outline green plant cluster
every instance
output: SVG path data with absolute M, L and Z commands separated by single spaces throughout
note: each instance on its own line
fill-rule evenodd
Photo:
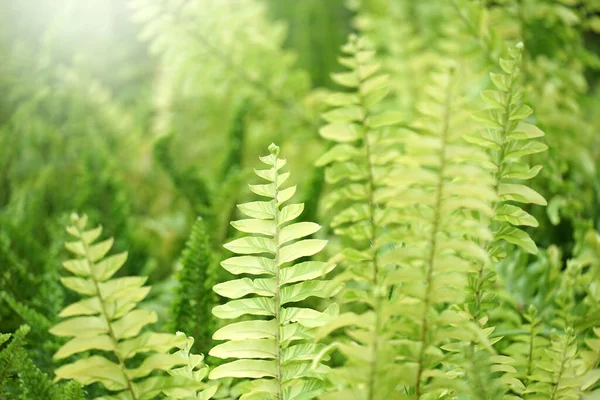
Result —
M 277 0 L 131 0 L 127 2 L 26 0 L 0 6 L 0 93 L 0 400 L 209 400 L 592 400 L 600 398 L 600 47 L 600 3 L 596 0 L 367 0 L 282 2 Z

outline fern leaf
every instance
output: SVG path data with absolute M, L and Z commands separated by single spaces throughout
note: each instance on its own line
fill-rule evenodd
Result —
M 123 266 L 127 257 L 126 252 L 106 257 L 113 244 L 113 238 L 97 242 L 102 232 L 102 228 L 87 229 L 87 216 L 72 215 L 72 224 L 66 231 L 77 239 L 66 243 L 66 248 L 78 257 L 63 263 L 64 268 L 71 272 L 73 276 L 61 278 L 63 285 L 85 298 L 64 308 L 59 316 L 66 319 L 50 329 L 51 334 L 72 338 L 56 352 L 54 358 L 59 359 L 91 350 L 97 350 L 112 353 L 116 363 L 101 355 L 81 357 L 75 362 L 61 366 L 55 372 L 57 380 L 72 379 L 84 385 L 98 382 L 108 390 L 118 392 L 115 396 L 101 397 L 105 399 L 114 398 L 134 400 L 150 399 L 163 391 L 177 388 L 193 390 L 204 389 L 204 383 L 180 377 L 148 376 L 154 371 L 168 371 L 174 366 L 186 364 L 186 360 L 179 356 L 165 353 L 170 349 L 184 342 L 185 338 L 170 334 L 150 332 L 140 333 L 145 326 L 156 321 L 156 313 L 136 308 L 139 301 L 143 300 L 151 288 L 144 285 L 146 277 L 112 277 Z M 138 353 L 150 353 L 137 367 L 133 367 L 130 360 Z
M 239 204 L 239 210 L 250 218 L 232 222 L 236 229 L 249 235 L 229 242 L 224 247 L 237 255 L 222 261 L 222 267 L 234 274 L 259 275 L 254 279 L 245 277 L 215 285 L 215 293 L 232 300 L 213 309 L 213 314 L 222 319 L 233 319 L 248 315 L 248 319 L 227 325 L 215 332 L 214 339 L 227 341 L 214 347 L 209 354 L 215 357 L 235 360 L 216 367 L 210 374 L 211 379 L 232 377 L 253 379 L 252 390 L 243 394 L 242 399 L 275 399 L 279 400 L 310 399 L 319 395 L 323 388 L 322 378 L 328 367 L 318 363 L 313 367 L 310 362 L 319 355 L 322 346 L 303 340 L 311 337 L 310 331 L 329 322 L 337 312 L 335 304 L 323 312 L 290 305 L 311 296 L 329 298 L 340 289 L 327 280 L 319 279 L 334 267 L 326 263 L 315 261 L 295 263 L 298 259 L 316 254 L 325 247 L 326 241 L 315 239 L 302 239 L 321 228 L 316 224 L 307 222 L 292 223 L 302 212 L 303 204 L 284 205 L 294 194 L 296 187 L 282 188 L 289 172 L 281 172 L 287 160 L 279 158 L 279 148 L 273 144 L 269 147 L 270 155 L 259 159 L 270 168 L 254 171 L 268 183 L 248 185 L 254 193 L 269 200 Z
M 488 162 L 487 154 L 464 142 L 464 134 L 473 128 L 465 117 L 465 107 L 454 68 L 443 67 L 432 74 L 430 84 L 425 88 L 426 98 L 418 108 L 423 116 L 417 125 L 422 133 L 408 136 L 404 139 L 406 157 L 401 167 L 390 179 L 401 179 L 389 204 L 398 208 L 408 221 L 405 234 L 405 246 L 391 251 L 389 261 L 399 263 L 400 305 L 410 300 L 418 310 L 407 314 L 408 320 L 415 325 L 416 332 L 409 335 L 411 352 L 405 363 L 415 365 L 411 383 L 416 399 L 426 394 L 440 394 L 440 387 L 454 388 L 460 393 L 460 383 L 437 371 L 437 365 L 444 362 L 446 355 L 438 350 L 445 340 L 487 341 L 458 311 L 444 308 L 444 304 L 459 304 L 463 302 L 469 274 L 473 272 L 475 263 L 489 263 L 487 255 L 480 243 L 492 238 L 488 225 L 493 213 L 490 205 L 495 199 L 491 177 L 481 166 Z
M 212 308 L 218 303 L 212 288 L 217 282 L 217 272 L 204 220 L 199 217 L 192 227 L 192 231 L 184 249 L 181 260 L 182 267 L 178 277 L 179 284 L 171 312 L 172 318 L 170 330 L 191 333 L 195 339 L 194 350 L 206 355 L 212 346 L 212 335 L 216 326 L 215 320 L 211 312 Z
M 600 327 L 593 328 L 593 336 L 585 339 L 586 349 L 581 351 L 581 358 L 584 364 L 586 372 L 582 379 L 582 385 L 581 387 L 583 391 L 587 391 L 596 387 L 597 387 L 600 380 Z

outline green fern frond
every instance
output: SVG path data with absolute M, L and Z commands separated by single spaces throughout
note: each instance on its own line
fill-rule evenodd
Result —
M 61 394 L 58 400 L 87 400 L 87 393 L 80 384 L 74 381 L 70 381 L 63 386 Z
M 340 288 L 329 281 L 320 279 L 336 266 L 324 262 L 310 261 L 294 264 L 296 259 L 314 255 L 324 248 L 326 241 L 315 239 L 301 239 L 318 231 L 320 226 L 311 222 L 292 223 L 303 211 L 303 204 L 282 205 L 294 195 L 297 187 L 282 188 L 290 173 L 281 171 L 287 160 L 279 158 L 279 147 L 273 144 L 269 146 L 270 155 L 259 159 L 270 168 L 254 171 L 266 184 L 249 185 L 251 191 L 270 200 L 245 203 L 238 206 L 241 212 L 251 218 L 231 222 L 236 229 L 249 235 L 229 242 L 223 247 L 239 255 L 225 260 L 220 264 L 232 274 L 258 276 L 254 279 L 246 277 L 218 284 L 214 288 L 216 293 L 232 300 L 213 309 L 213 314 L 222 319 L 233 319 L 247 315 L 259 317 L 229 324 L 215 332 L 213 339 L 227 341 L 214 347 L 209 354 L 224 359 L 238 359 L 216 367 L 210 374 L 211 379 L 235 377 L 252 379 L 251 389 L 240 398 L 246 400 L 277 400 L 312 399 L 322 392 L 324 385 L 322 380 L 327 368 L 324 364 L 310 365 L 316 359 L 324 346 L 310 342 L 312 329 L 328 323 L 337 313 L 337 306 L 333 305 L 323 312 L 307 308 L 289 306 L 310 297 L 329 298 Z
M 525 120 L 532 112 L 531 108 L 522 103 L 523 91 L 520 81 L 520 66 L 522 55 L 522 43 L 513 48 L 509 49 L 510 59 L 499 59 L 503 73 L 491 73 L 490 77 L 496 89 L 482 91 L 481 96 L 487 108 L 474 114 L 474 119 L 486 127 L 473 135 L 466 136 L 466 140 L 484 149 L 490 155 L 491 163 L 486 165 L 494 176 L 494 191 L 497 196 L 494 206 L 492 229 L 493 239 L 486 242 L 486 249 L 492 261 L 501 261 L 506 255 L 506 249 L 502 242 L 513 244 L 532 254 L 537 254 L 537 247 L 527 232 L 518 226 L 538 227 L 537 219 L 515 203 L 546 205 L 546 200 L 534 190 L 519 182 L 534 178 L 542 168 L 540 165 L 532 167 L 522 159 L 526 156 L 547 150 L 547 145 L 535 140 L 545 134 L 533 124 Z M 475 318 L 479 318 L 483 312 L 496 306 L 496 297 L 494 287 L 497 274 L 493 263 L 478 264 L 478 271 L 470 276 L 469 304 L 471 312 Z
M 508 357 L 496 355 L 484 349 L 480 349 L 469 343 L 451 345 L 445 346 L 442 348 L 451 350 L 454 354 L 455 360 L 450 359 L 456 365 L 462 365 L 464 369 L 464 385 L 459 393 L 464 396 L 467 395 L 469 399 L 488 400 L 507 400 L 508 383 L 506 378 L 502 377 L 505 371 L 513 372 L 515 368 L 510 365 L 515 361 Z
M 27 305 L 17 300 L 7 292 L 0 291 L 0 298 L 17 314 L 22 318 L 27 325 L 34 326 L 36 330 L 47 331 L 52 325 L 51 321 L 46 317 Z
M 30 330 L 30 327 L 26 325 L 21 325 L 13 335 L 7 334 L 2 335 L 0 341 L 4 343 L 12 337 L 10 341 L 0 352 L 0 394 L 5 394 L 4 391 L 7 386 L 8 381 L 14 373 L 18 372 L 20 366 L 22 366 L 27 356 L 23 348 L 25 337 Z
M 520 44 L 509 49 L 510 59 L 499 59 L 503 73 L 490 73 L 491 80 L 496 89 L 483 91 L 481 96 L 488 108 L 475 114 L 474 118 L 485 125 L 486 129 L 482 130 L 476 135 L 467 138 L 470 142 L 478 145 L 489 153 L 492 161 L 491 169 L 495 176 L 494 188 L 499 197 L 494 208 L 493 242 L 489 246 L 489 252 L 493 260 L 501 260 L 505 255 L 499 241 L 504 241 L 518 246 L 532 254 L 537 253 L 537 247 L 528 234 L 518 227 L 523 226 L 537 227 L 538 223 L 536 219 L 515 203 L 540 205 L 544 206 L 548 203 L 538 192 L 519 182 L 533 179 L 543 167 L 538 165 L 532 167 L 523 158 L 547 150 L 547 146 L 536 139 L 544 136 L 543 132 L 527 119 L 534 111 L 522 102 L 523 88 L 519 83 L 520 67 L 524 45 Z
M 550 345 L 550 341 L 546 337 L 542 335 L 542 321 L 538 315 L 535 307 L 531 306 L 523 315 L 526 323 L 521 326 L 522 333 L 510 337 L 511 341 L 510 345 L 502 352 L 516 361 L 512 364 L 516 371 L 509 373 L 509 377 L 517 379 L 522 382 L 525 387 L 517 392 L 521 395 L 532 383 L 532 377 L 536 364 L 542 359 L 545 349 Z
M 216 327 L 215 318 L 212 314 L 213 307 L 218 303 L 217 298 L 212 288 L 217 282 L 217 276 L 216 265 L 204 220 L 199 217 L 192 227 L 192 231 L 184 249 L 181 260 L 182 268 L 178 275 L 179 284 L 171 312 L 172 319 L 170 325 L 170 331 L 181 331 L 189 333 L 195 338 L 194 350 L 206 355 L 212 346 L 212 335 Z
M 565 332 L 560 334 L 555 334 L 552 339 L 549 348 L 545 349 L 545 353 L 541 360 L 537 361 L 533 367 L 533 373 L 531 377 L 532 382 L 524 393 L 526 399 L 545 398 L 551 400 L 576 400 L 580 398 L 582 382 L 576 367 L 577 348 L 576 337 L 572 328 L 567 328 Z
M 50 332 L 57 336 L 72 337 L 56 353 L 54 357 L 60 359 L 91 350 L 110 352 L 116 363 L 100 355 L 85 356 L 72 363 L 60 367 L 55 371 L 56 380 L 73 379 L 85 386 L 97 382 L 110 391 L 120 392 L 113 396 L 106 396 L 99 398 L 105 400 L 137 400 L 150 399 L 163 391 L 177 388 L 201 391 L 204 387 L 203 383 L 180 377 L 149 375 L 155 371 L 167 371 L 186 362 L 183 358 L 166 352 L 170 349 L 184 342 L 185 338 L 171 334 L 148 332 L 139 334 L 145 326 L 156 321 L 156 313 L 141 309 L 136 309 L 138 302 L 144 299 L 151 288 L 144 285 L 146 277 L 130 277 L 112 278 L 125 262 L 128 254 L 122 253 L 106 257 L 113 244 L 113 239 L 96 242 L 102 232 L 102 228 L 86 229 L 87 217 L 72 215 L 72 226 L 67 227 L 67 232 L 78 240 L 66 243 L 66 248 L 79 258 L 66 261 L 62 265 L 75 276 L 61 278 L 62 284 L 73 291 L 83 295 L 83 299 L 64 308 L 59 316 L 67 319 L 51 328 Z M 137 367 L 131 367 L 131 360 L 136 354 L 151 352 Z
M 584 364 L 585 374 L 582 378 L 582 383 L 581 390 L 586 391 L 597 389 L 600 389 L 598 382 L 600 382 L 600 327 L 593 328 L 593 336 L 586 338 L 585 343 L 586 349 L 580 351 L 580 356 Z

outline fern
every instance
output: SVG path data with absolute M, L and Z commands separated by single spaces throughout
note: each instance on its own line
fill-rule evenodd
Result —
M 400 264 L 402 303 L 412 302 L 416 310 L 408 315 L 405 323 L 410 352 L 404 364 L 413 368 L 411 377 L 415 398 L 419 399 L 421 395 L 440 393 L 442 387 L 454 388 L 460 392 L 458 383 L 448 381 L 449 377 L 435 372 L 437 367 L 447 356 L 439 350 L 444 340 L 454 339 L 485 342 L 478 331 L 453 311 L 444 307 L 445 303 L 462 304 L 468 279 L 475 265 L 490 262 L 480 242 L 492 239 L 488 227 L 492 212 L 490 205 L 495 199 L 490 177 L 481 166 L 488 162 L 487 155 L 464 141 L 465 134 L 473 129 L 466 117 L 464 101 L 459 91 L 458 78 L 452 68 L 446 68 L 432 75 L 431 84 L 425 89 L 426 100 L 418 107 L 424 118 L 418 125 L 423 131 L 421 135 L 408 135 L 404 142 L 406 149 L 406 164 L 394 177 L 403 176 L 399 190 L 389 204 L 398 207 L 408 220 L 405 245 L 389 254 Z M 456 329 L 466 332 L 461 335 Z
M 12 340 L 5 347 L 0 353 L 0 394 L 6 395 L 5 390 L 9 387 L 8 382 L 14 373 L 18 371 L 19 366 L 21 366 L 26 358 L 26 354 L 23 349 L 25 337 L 30 330 L 29 326 L 23 324 L 12 336 Z M 0 337 L 0 342 L 5 343 L 11 336 L 8 334 L 2 334 Z
M 387 398 L 389 389 L 397 384 L 398 375 L 402 375 L 402 371 L 396 371 L 391 366 L 395 352 L 389 348 L 389 331 L 385 327 L 385 317 L 382 310 L 389 307 L 387 296 L 391 286 L 388 280 L 390 269 L 379 260 L 379 251 L 390 243 L 386 235 L 386 213 L 382 197 L 385 186 L 384 180 L 393 168 L 391 161 L 398 156 L 393 137 L 386 128 L 396 124 L 401 120 L 397 112 L 377 113 L 377 106 L 388 92 L 386 75 L 377 74 L 380 65 L 374 60 L 374 53 L 364 38 L 350 36 L 349 41 L 342 49 L 345 54 L 339 61 L 351 71 L 331 75 L 333 80 L 352 91 L 331 95 L 327 101 L 334 108 L 323 115 L 328 124 L 320 129 L 321 136 L 337 143 L 317 161 L 317 166 L 327 166 L 325 173 L 326 182 L 335 186 L 323 199 L 324 210 L 327 214 L 342 208 L 331 220 L 330 224 L 336 234 L 349 241 L 352 247 L 345 252 L 346 274 L 341 276 L 353 282 L 343 294 L 342 302 L 363 304 L 368 310 L 360 315 L 350 312 L 342 314 L 340 318 L 322 331 L 321 335 L 345 326 L 359 324 L 348 334 L 352 340 L 348 343 L 340 343 L 337 347 L 348 360 L 347 365 L 333 372 L 332 379 L 347 382 L 352 385 L 352 389 L 344 389 L 334 396 L 341 398 Z
M 12 336 L 12 340 L 0 351 L 0 398 L 4 399 L 27 400 L 35 399 L 52 400 L 57 400 L 70 399 L 70 397 L 64 396 L 70 385 L 54 385 L 46 373 L 42 372 L 32 360 L 29 353 L 26 350 L 26 343 L 25 339 L 30 330 L 29 325 L 23 325 L 13 334 L 8 334 L 0 335 L 0 346 Z M 75 400 L 83 400 L 83 397 L 71 397 Z
M 586 349 L 581 351 L 581 358 L 584 364 L 585 374 L 582 378 L 582 384 L 581 389 L 585 391 L 596 388 L 598 390 L 598 383 L 600 380 L 600 328 L 594 328 L 592 336 L 585 339 Z
M 69 381 L 64 387 L 62 391 L 60 399 L 63 400 L 87 400 L 87 395 L 85 391 L 80 384 L 74 381 Z
M 348 250 L 347 259 L 358 261 L 350 271 L 361 285 L 349 291 L 348 301 L 364 303 L 373 310 L 369 319 L 362 318 L 361 328 L 346 332 L 354 340 L 349 347 L 339 346 L 349 362 L 342 378 L 351 387 L 330 398 L 373 399 L 403 397 L 402 391 L 418 398 L 440 386 L 452 387 L 452 380 L 434 372 L 445 357 L 438 346 L 458 333 L 450 325 L 468 323 L 457 314 L 449 310 L 439 313 L 443 304 L 462 301 L 468 272 L 472 271 L 471 262 L 476 261 L 485 263 L 488 255 L 474 242 L 491 237 L 486 222 L 492 211 L 488 204 L 495 199 L 489 176 L 479 166 L 488 159 L 486 154 L 461 141 L 466 125 L 461 100 L 457 93 L 456 79 L 446 72 L 441 71 L 434 74 L 418 109 L 424 117 L 400 135 L 377 128 L 396 124 L 402 120 L 400 113 L 385 113 L 380 116 L 372 115 L 369 106 L 343 107 L 331 115 L 346 117 L 345 123 L 363 119 L 363 126 L 338 131 L 355 133 L 334 137 L 337 141 L 352 142 L 363 139 L 366 155 L 345 144 L 325 156 L 341 162 L 337 165 L 339 182 L 348 179 L 340 191 L 332 192 L 332 198 L 345 200 L 351 206 L 332 219 L 334 226 L 340 221 L 346 225 L 345 229 L 336 228 L 336 232 L 352 237 L 359 245 L 360 253 Z M 360 82 L 360 74 L 376 72 L 377 66 L 372 63 L 361 64 L 361 59 L 369 60 L 372 56 L 359 47 L 353 66 L 359 72 L 338 76 L 346 86 L 360 86 L 359 99 L 364 87 L 373 88 L 373 82 L 385 82 L 381 77 Z M 327 125 L 321 132 L 326 138 L 333 128 Z M 478 335 L 475 327 L 462 327 L 474 335 Z M 398 241 L 401 247 L 389 250 L 389 244 Z M 335 99 L 352 99 L 353 94 L 344 94 Z M 384 86 L 375 98 L 380 101 L 385 92 Z M 336 164 L 325 175 L 333 178 Z M 400 155 L 396 143 L 402 143 L 404 154 Z M 363 181 L 370 182 L 366 190 L 359 185 Z M 366 371 L 358 382 L 356 377 L 361 370 Z M 351 325 L 358 318 L 348 314 Z M 368 146 L 372 144 L 377 145 L 370 155 Z M 481 215 L 481 221 L 471 215 L 475 212 Z M 369 260 L 367 272 L 362 262 Z
M 522 103 L 523 90 L 519 83 L 519 75 L 523 44 L 519 44 L 514 48 L 509 49 L 510 59 L 500 59 L 500 65 L 504 72 L 500 74 L 490 73 L 491 79 L 496 89 L 483 91 L 481 96 L 488 108 L 473 115 L 475 119 L 485 125 L 485 129 L 481 130 L 476 134 L 467 136 L 466 140 L 486 150 L 491 158 L 490 170 L 494 177 L 494 190 L 498 200 L 494 202 L 493 220 L 492 227 L 493 239 L 486 242 L 486 249 L 492 261 L 499 261 L 506 256 L 506 249 L 501 242 L 507 242 L 518 246 L 530 253 L 537 254 L 537 246 L 527 233 L 518 226 L 538 227 L 538 222 L 534 217 L 514 203 L 546 205 L 545 199 L 533 189 L 518 182 L 534 178 L 541 169 L 540 165 L 532 167 L 524 161 L 523 157 L 546 150 L 547 146 L 534 139 L 544 136 L 543 132 L 525 119 L 532 113 L 532 109 Z M 478 271 L 470 277 L 470 311 L 476 319 L 486 310 L 495 307 L 495 296 L 493 286 L 496 279 L 496 271 L 493 265 L 484 263 L 478 265 Z
M 568 327 L 564 334 L 557 334 L 552 338 L 550 346 L 546 351 L 542 359 L 535 364 L 531 379 L 533 383 L 528 387 L 524 394 L 526 399 L 540 397 L 555 400 L 579 399 L 581 395 L 581 380 L 577 375 L 578 373 L 575 367 L 575 360 L 577 353 L 577 349 L 576 338 L 572 329 Z
M 99 350 L 111 353 L 117 363 L 99 355 L 81 357 L 75 362 L 59 367 L 55 372 L 57 380 L 73 379 L 84 385 L 100 382 L 106 389 L 120 393 L 113 396 L 102 396 L 103 400 L 114 399 L 142 400 L 153 398 L 162 391 L 178 388 L 184 390 L 199 390 L 205 387 L 203 383 L 181 377 L 149 376 L 153 371 L 168 370 L 175 366 L 187 363 L 182 357 L 164 353 L 186 340 L 175 335 L 150 332 L 140 333 L 147 324 L 156 322 L 156 313 L 136 308 L 137 304 L 149 293 L 151 287 L 143 286 L 147 278 L 141 277 L 112 278 L 125 262 L 127 254 L 123 253 L 104 258 L 114 243 L 112 239 L 95 243 L 102 231 L 101 227 L 86 230 L 87 217 L 72 215 L 73 224 L 67 228 L 67 232 L 78 240 L 66 243 L 67 249 L 79 257 L 62 263 L 64 267 L 75 275 L 60 279 L 66 287 L 86 297 L 82 300 L 64 308 L 59 316 L 69 318 L 50 329 L 52 334 L 72 338 L 56 352 L 55 358 L 60 359 L 91 350 Z M 138 353 L 153 352 L 136 367 L 131 367 L 131 360 Z
M 234 253 L 242 255 L 229 258 L 220 264 L 234 275 L 259 275 L 256 279 L 245 277 L 215 285 L 214 291 L 225 298 L 235 299 L 213 309 L 213 314 L 222 319 L 233 319 L 246 315 L 261 316 L 266 318 L 244 320 L 227 325 L 215 332 L 213 339 L 227 341 L 214 347 L 209 354 L 224 359 L 238 359 L 216 367 L 210 374 L 211 379 L 234 377 L 254 379 L 250 388 L 240 399 L 280 400 L 309 399 L 319 396 L 324 386 L 322 380 L 327 368 L 321 363 L 311 366 L 311 361 L 317 357 L 323 346 L 311 343 L 311 329 L 324 325 L 338 312 L 334 304 L 323 312 L 289 305 L 313 296 L 327 298 L 334 294 L 337 288 L 329 281 L 317 279 L 333 269 L 334 265 L 322 262 L 310 261 L 294 264 L 295 260 L 318 253 L 326 244 L 325 240 L 311 239 L 298 240 L 319 230 L 320 226 L 311 222 L 290 223 L 300 215 L 303 209 L 303 204 L 282 205 L 292 197 L 296 189 L 294 185 L 283 190 L 282 186 L 289 177 L 289 172 L 280 172 L 287 162 L 279 157 L 279 148 L 273 144 L 268 147 L 271 154 L 260 159 L 270 168 L 255 171 L 258 176 L 267 181 L 266 184 L 249 185 L 253 192 L 270 200 L 245 203 L 238 206 L 241 212 L 251 218 L 232 222 L 237 231 L 252 234 L 228 243 L 223 247 Z
M 29 358 L 25 358 L 18 375 L 20 382 L 20 395 L 19 400 L 40 399 L 50 399 L 54 398 L 58 399 L 58 396 L 54 396 L 55 389 L 48 375 L 39 370 Z
M 291 94 L 306 91 L 304 74 L 293 70 L 291 65 L 294 60 L 291 54 L 281 50 L 285 29 L 279 24 L 271 24 L 267 19 L 264 4 L 254 0 L 242 0 L 234 6 L 218 1 L 191 1 L 177 3 L 161 0 L 137 0 L 132 3 L 135 21 L 145 24 L 141 36 L 150 42 L 150 50 L 167 62 L 177 81 L 183 81 L 188 92 L 193 88 L 198 94 L 206 90 L 201 78 L 218 79 L 228 89 L 247 89 L 265 99 L 269 105 L 275 105 L 308 127 L 314 126 L 314 122 Z M 230 27 L 227 33 L 219 29 L 223 23 Z M 197 69 L 200 64 L 205 74 L 197 75 Z M 228 33 L 237 32 L 235 36 Z
M 537 220 L 519 206 L 511 204 L 511 202 L 526 204 L 547 205 L 546 200 L 534 190 L 518 182 L 534 178 L 543 167 L 539 165 L 532 167 L 524 161 L 523 157 L 545 151 L 547 146 L 535 139 L 545 136 L 543 132 L 533 124 L 524 120 L 531 115 L 533 110 L 522 102 L 523 88 L 518 84 L 523 45 L 519 43 L 516 47 L 509 49 L 510 59 L 500 59 L 500 64 L 504 72 L 498 74 L 490 73 L 491 79 L 496 89 L 482 92 L 482 97 L 488 108 L 474 115 L 477 120 L 485 124 L 487 128 L 475 136 L 470 136 L 468 140 L 488 150 L 491 157 L 495 179 L 494 188 L 500 197 L 495 206 L 494 218 L 495 224 L 493 228 L 494 240 L 489 251 L 492 258 L 496 260 L 503 258 L 504 254 L 498 242 L 505 241 L 516 245 L 533 254 L 537 252 L 536 245 L 526 232 L 517 226 L 538 226 Z
M 190 353 L 194 343 L 194 337 L 187 337 L 184 343 L 178 345 L 179 350 L 174 354 L 183 358 L 187 361 L 187 365 L 167 371 L 172 376 L 180 376 L 198 382 L 202 381 L 208 375 L 208 368 L 203 362 L 204 356 Z M 165 391 L 169 399 L 196 400 L 204 400 L 212 398 L 220 387 L 214 384 L 205 391 L 185 390 L 178 388 Z M 177 332 L 177 337 L 185 337 L 184 332 Z
M 20 302 L 12 297 L 9 293 L 5 292 L 0 292 L 0 298 L 17 314 L 30 326 L 35 326 L 35 329 L 48 330 L 52 325 L 48 318 L 25 304 Z
M 532 376 L 536 365 L 543 356 L 544 351 L 550 343 L 548 339 L 542 335 L 542 322 L 538 315 L 535 307 L 531 306 L 523 316 L 526 322 L 521 327 L 522 332 L 511 337 L 512 343 L 503 352 L 508 355 L 515 361 L 514 366 L 516 370 L 510 376 L 520 380 L 524 386 L 523 390 L 519 391 L 521 395 L 532 383 Z
M 182 268 L 178 277 L 179 284 L 171 312 L 172 317 L 171 330 L 191 333 L 196 340 L 193 349 L 206 355 L 212 346 L 211 337 L 216 327 L 215 320 L 210 310 L 218 303 L 212 288 L 217 282 L 214 257 L 210 245 L 205 223 L 200 217 L 194 224 L 181 259 Z

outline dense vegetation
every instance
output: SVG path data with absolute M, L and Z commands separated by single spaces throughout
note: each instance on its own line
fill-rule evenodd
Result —
M 599 399 L 600 393 L 600 3 L 596 0 L 300 0 L 190 0 L 72 1 L 30 0 L 0 3 L 0 368 L 0 400 L 112 399 L 265 400 Z

